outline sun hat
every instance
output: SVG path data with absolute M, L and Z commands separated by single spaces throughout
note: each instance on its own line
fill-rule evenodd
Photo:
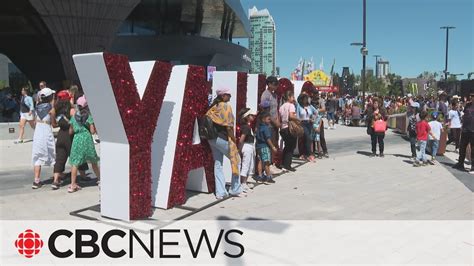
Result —
M 82 107 L 87 107 L 88 105 L 87 101 L 84 95 L 80 97 L 77 100 L 77 104 Z
M 250 109 L 241 116 L 244 118 L 245 118 L 249 116 L 250 115 L 254 115 L 255 117 L 256 113 L 257 112 L 255 112 L 251 109 Z
M 216 90 L 216 94 L 219 96 L 227 94 L 231 95 L 231 90 L 229 88 L 225 87 L 224 88 L 220 88 Z
M 55 93 L 55 91 L 51 89 L 46 87 L 46 88 L 41 89 L 39 92 L 39 96 L 42 97 L 47 97 Z

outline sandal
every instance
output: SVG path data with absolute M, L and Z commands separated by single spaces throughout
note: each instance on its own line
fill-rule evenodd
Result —
M 69 186 L 68 189 L 68 193 L 73 193 L 78 191 L 82 189 L 80 186 L 76 185 L 75 187 Z

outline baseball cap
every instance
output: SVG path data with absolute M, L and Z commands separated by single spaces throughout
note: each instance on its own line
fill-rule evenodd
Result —
M 256 115 L 256 111 L 255 113 L 252 109 L 250 109 L 241 116 L 244 118 L 250 115 Z
M 231 95 L 231 90 L 228 88 L 220 88 L 216 90 L 216 94 L 219 96 L 227 94 Z
M 77 100 L 77 104 L 82 107 L 86 107 L 88 104 L 86 99 L 84 95 L 80 97 Z
M 39 93 L 39 96 L 42 97 L 47 97 L 55 93 L 55 91 L 51 89 L 46 87 L 46 88 L 41 89 Z
M 412 97 L 412 95 L 410 92 L 408 95 L 407 93 L 407 97 L 410 97 L 408 98 Z
M 63 90 L 57 93 L 57 95 L 58 99 L 61 100 L 69 100 L 71 97 L 68 91 L 67 90 Z

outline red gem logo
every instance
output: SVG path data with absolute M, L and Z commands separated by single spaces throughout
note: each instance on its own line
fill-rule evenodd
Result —
M 27 229 L 27 230 L 23 232 L 18 235 L 18 239 L 15 242 L 15 246 L 18 250 L 19 253 L 27 258 L 32 258 L 33 256 L 38 254 L 43 246 L 43 242 L 40 237 L 40 235 L 34 232 L 30 229 Z

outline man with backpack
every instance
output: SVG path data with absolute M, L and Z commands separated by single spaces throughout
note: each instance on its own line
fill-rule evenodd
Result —
M 409 115 L 408 120 L 407 133 L 410 141 L 411 153 L 411 158 L 412 160 L 416 160 L 416 155 L 417 157 L 416 150 L 417 137 L 416 126 L 417 122 L 419 121 L 418 114 L 420 106 L 419 103 L 415 102 L 411 102 L 410 105 Z

